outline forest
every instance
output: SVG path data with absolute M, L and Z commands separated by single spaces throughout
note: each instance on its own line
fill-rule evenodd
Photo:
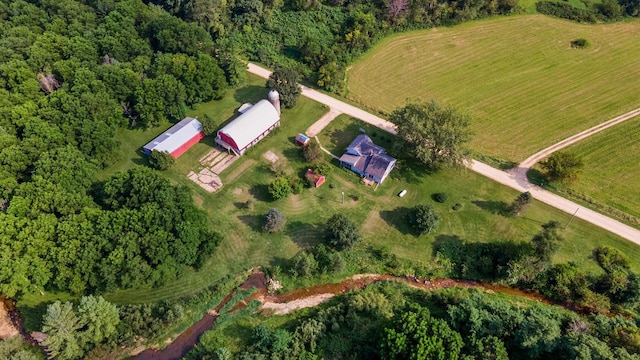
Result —
M 215 51 L 211 35 L 199 26 L 185 22 L 154 6 L 148 6 L 139 1 L 100 1 L 94 2 L 62 1 L 0 2 L 0 243 L 0 292 L 10 297 L 46 289 L 57 289 L 79 294 L 133 287 L 156 286 L 176 277 L 187 266 L 199 267 L 214 250 L 221 237 L 208 229 L 205 214 L 193 205 L 190 191 L 172 184 L 160 174 L 145 168 L 138 168 L 98 181 L 97 172 L 115 162 L 118 144 L 114 137 L 118 128 L 154 126 L 183 118 L 187 106 L 222 97 L 226 89 L 241 80 L 244 68 L 236 59 Z

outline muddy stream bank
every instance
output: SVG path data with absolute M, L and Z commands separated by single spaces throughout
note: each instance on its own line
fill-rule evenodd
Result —
M 270 311 L 274 314 L 285 314 L 298 309 L 315 306 L 337 295 L 356 289 L 362 289 L 367 286 L 380 281 L 401 281 L 412 287 L 427 290 L 435 290 L 454 287 L 475 288 L 487 291 L 507 294 L 545 303 L 559 305 L 573 311 L 581 310 L 565 304 L 558 304 L 538 293 L 527 292 L 514 288 L 475 281 L 446 278 L 436 279 L 427 279 L 410 276 L 397 276 L 377 274 L 363 274 L 355 275 L 338 283 L 318 285 L 303 289 L 294 290 L 283 294 L 273 295 L 267 293 L 267 280 L 263 273 L 254 273 L 239 287 L 243 289 L 257 288 L 257 291 L 234 306 L 230 311 L 230 313 L 243 308 L 252 300 L 259 300 L 262 304 L 261 309 Z M 201 319 L 180 335 L 165 348 L 157 350 L 148 349 L 130 358 L 137 360 L 179 360 L 193 347 L 197 344 L 200 337 L 203 333 L 212 328 L 218 315 L 218 311 L 234 296 L 234 290 L 214 309 L 206 313 Z

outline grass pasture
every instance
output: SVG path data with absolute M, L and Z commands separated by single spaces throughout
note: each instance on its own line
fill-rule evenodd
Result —
M 573 197 L 585 195 L 592 199 L 599 205 L 616 209 L 640 219 L 640 167 L 638 163 L 640 159 L 640 117 L 636 117 L 602 132 L 571 146 L 565 150 L 578 154 L 584 162 L 584 170 L 576 181 L 567 188 L 558 189 L 562 194 Z M 569 193 L 569 188 L 573 193 Z
M 348 97 L 354 101 L 387 112 L 404 105 L 407 98 L 428 100 L 432 98 L 440 102 L 467 109 L 474 116 L 472 148 L 486 156 L 504 161 L 520 161 L 539 150 L 571 135 L 640 106 L 640 69 L 637 65 L 640 57 L 640 43 L 636 40 L 640 31 L 640 20 L 604 25 L 584 25 L 540 15 L 523 15 L 475 21 L 448 28 L 438 28 L 401 34 L 388 38 L 369 51 L 348 73 Z M 586 49 L 571 49 L 570 41 L 585 37 L 592 45 Z

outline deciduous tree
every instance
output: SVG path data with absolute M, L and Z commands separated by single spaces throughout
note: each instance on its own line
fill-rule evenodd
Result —
M 546 172 L 547 178 L 551 181 L 557 181 L 569 183 L 577 179 L 580 171 L 582 170 L 583 164 L 582 160 L 572 153 L 563 151 L 559 151 L 554 153 L 541 163 L 541 165 Z
M 355 223 L 348 219 L 345 215 L 339 214 L 334 214 L 326 223 L 328 232 L 327 236 L 328 244 L 338 250 L 343 250 L 348 249 L 362 240 L 359 230 Z
M 472 119 L 469 115 L 451 107 L 444 107 L 432 101 L 427 103 L 419 102 L 410 102 L 405 106 L 394 110 L 390 116 L 390 121 L 397 125 L 398 142 L 396 144 L 396 150 L 400 153 L 407 153 L 414 157 L 420 162 L 433 169 L 443 166 L 462 165 L 468 154 L 465 144 L 472 138 L 469 126 Z
M 263 225 L 263 229 L 268 232 L 274 233 L 275 232 L 279 232 L 283 230 L 286 224 L 286 218 L 284 214 L 275 208 L 271 208 L 265 216 L 265 220 Z
M 409 210 L 408 217 L 409 222 L 415 231 L 418 235 L 429 234 L 437 228 L 440 219 L 438 215 L 437 215 L 433 206 L 426 204 L 421 204 L 423 205 L 418 205 L 413 208 Z
M 278 91 L 282 107 L 291 108 L 295 106 L 299 97 L 301 94 L 301 88 L 298 83 L 299 77 L 298 73 L 294 69 L 281 67 L 275 70 L 269 77 L 266 83 L 267 88 Z

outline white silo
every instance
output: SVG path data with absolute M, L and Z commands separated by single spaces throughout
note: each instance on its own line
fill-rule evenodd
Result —
M 279 115 L 281 113 L 280 106 L 280 100 L 279 93 L 275 90 L 270 90 L 268 94 L 268 101 L 273 105 Z

